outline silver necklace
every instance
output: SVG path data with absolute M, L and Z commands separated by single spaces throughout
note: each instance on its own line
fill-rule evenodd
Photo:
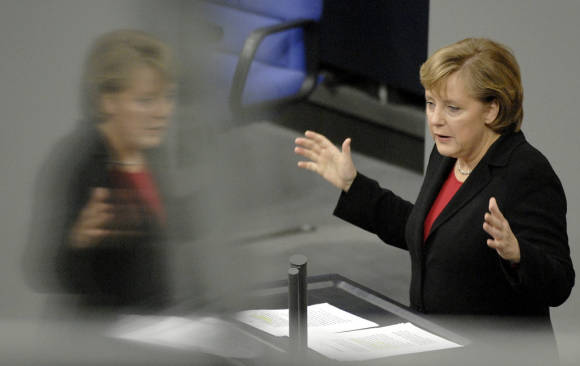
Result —
M 110 160 L 107 162 L 113 165 L 130 166 L 134 166 L 139 165 L 142 163 L 136 162 L 131 162 L 115 160 Z
M 465 175 L 470 175 L 470 174 L 472 171 L 472 169 L 463 170 L 458 160 L 457 162 L 457 170 L 458 170 L 460 174 Z

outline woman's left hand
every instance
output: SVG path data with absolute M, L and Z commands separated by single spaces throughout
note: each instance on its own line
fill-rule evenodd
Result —
M 492 238 L 487 240 L 487 245 L 491 248 L 495 249 L 502 258 L 513 263 L 520 263 L 520 249 L 518 241 L 512 231 L 508 222 L 499 209 L 496 199 L 493 196 L 489 201 L 489 212 L 485 213 L 484 218 L 483 228 Z

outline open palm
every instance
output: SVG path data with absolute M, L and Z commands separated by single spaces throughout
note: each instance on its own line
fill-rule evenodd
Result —
M 295 141 L 296 145 L 294 152 L 305 157 L 310 161 L 302 161 L 298 162 L 298 166 L 305 169 L 316 172 L 326 180 L 335 186 L 347 192 L 355 178 L 357 173 L 351 155 L 350 148 L 351 138 L 344 139 L 341 151 L 324 136 L 312 131 L 306 131 L 303 137 L 297 137 Z

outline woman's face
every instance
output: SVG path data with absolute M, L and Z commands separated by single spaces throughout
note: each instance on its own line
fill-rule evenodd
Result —
M 143 65 L 134 69 L 126 89 L 118 93 L 103 96 L 103 107 L 107 117 L 104 123 L 108 124 L 117 141 L 126 149 L 141 150 L 158 146 L 163 141 L 174 107 L 174 87 L 165 80 L 159 72 L 148 66 Z
M 430 131 L 440 154 L 460 159 L 468 163 L 480 159 L 485 153 L 498 134 L 487 126 L 496 118 L 499 108 L 497 102 L 483 103 L 470 96 L 464 82 L 457 72 L 447 78 L 440 90 L 426 90 L 425 94 L 426 102 L 426 114 Z

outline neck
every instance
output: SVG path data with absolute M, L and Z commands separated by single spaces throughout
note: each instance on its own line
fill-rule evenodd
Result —
M 132 148 L 130 144 L 123 140 L 118 132 L 113 129 L 111 124 L 104 122 L 97 127 L 105 137 L 111 151 L 112 157 L 110 162 L 121 170 L 134 171 L 142 170 L 145 166 L 146 160 L 141 150 Z
M 457 160 L 456 167 L 460 174 L 468 175 L 472 171 L 487 152 L 491 146 L 501 135 L 490 130 L 490 133 L 483 139 L 480 147 L 475 153 L 470 156 L 462 157 L 458 157 Z

